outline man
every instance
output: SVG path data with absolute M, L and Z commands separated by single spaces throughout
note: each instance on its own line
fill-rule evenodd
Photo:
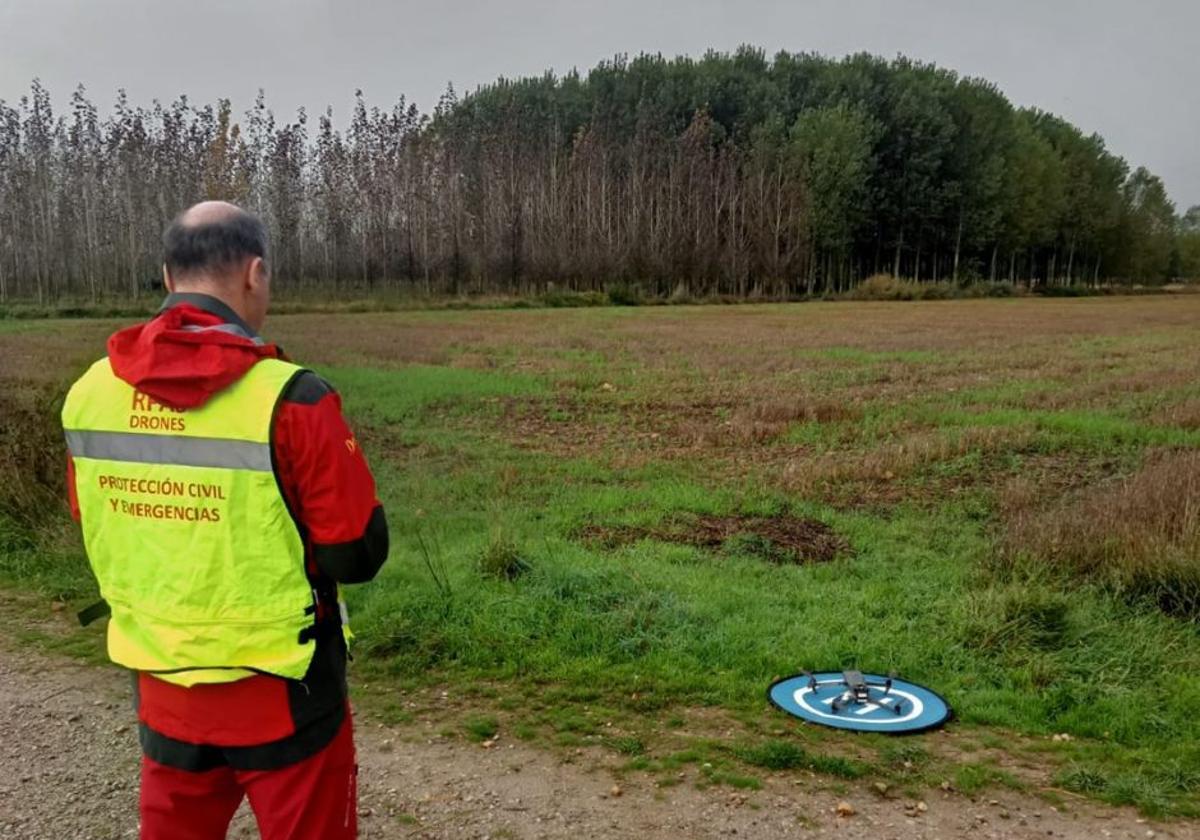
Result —
M 356 837 L 356 769 L 345 675 L 347 627 L 337 585 L 371 580 L 387 557 L 387 526 L 367 464 L 341 413 L 339 396 L 319 377 L 287 361 L 280 348 L 258 337 L 267 313 L 270 287 L 265 230 L 258 218 L 226 202 L 205 202 L 185 211 L 166 230 L 163 275 L 169 296 L 156 318 L 112 335 L 107 354 L 73 385 L 62 412 L 69 453 L 68 488 L 91 565 L 111 615 L 107 633 L 110 658 L 135 672 L 135 699 L 142 747 L 141 836 L 149 840 L 222 839 L 243 795 L 248 798 L 265 840 L 335 839 Z

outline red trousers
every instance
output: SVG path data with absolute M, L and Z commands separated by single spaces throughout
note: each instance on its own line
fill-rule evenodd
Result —
M 354 840 L 357 836 L 357 772 L 351 720 L 349 713 L 333 741 L 318 753 L 302 761 L 276 770 L 246 771 L 223 767 L 203 772 L 191 772 L 169 767 L 143 757 L 140 805 L 141 840 L 224 840 L 230 822 L 244 795 L 248 798 L 263 840 Z

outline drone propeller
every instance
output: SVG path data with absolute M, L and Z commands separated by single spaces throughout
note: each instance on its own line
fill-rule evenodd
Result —
M 808 678 L 808 687 L 810 691 L 816 692 L 818 689 L 818 683 L 815 676 L 810 671 L 802 669 L 801 673 Z

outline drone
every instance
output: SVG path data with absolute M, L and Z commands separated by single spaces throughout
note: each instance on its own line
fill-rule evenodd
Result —
M 806 722 L 836 729 L 894 735 L 917 733 L 941 727 L 953 714 L 946 701 L 934 691 L 890 673 L 886 676 L 856 670 L 805 671 L 775 680 L 768 689 L 768 700 L 779 709 Z
M 895 674 L 891 673 L 881 682 L 871 681 L 859 670 L 848 670 L 842 672 L 840 681 L 832 680 L 819 681 L 810 671 L 801 671 L 808 680 L 808 690 L 816 697 L 821 689 L 832 686 L 842 688 L 840 694 L 832 699 L 829 709 L 835 714 L 856 707 L 872 706 L 880 708 L 889 708 L 898 716 L 905 712 L 904 700 L 891 694 Z

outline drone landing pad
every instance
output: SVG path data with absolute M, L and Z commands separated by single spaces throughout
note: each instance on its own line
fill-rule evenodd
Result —
M 783 711 L 812 723 L 846 730 L 879 732 L 887 734 L 909 734 L 940 727 L 950 718 L 951 711 L 945 700 L 931 690 L 907 681 L 870 674 L 860 675 L 866 684 L 866 694 L 856 697 L 843 672 L 822 672 L 788 677 L 772 683 L 768 691 L 769 700 Z M 860 676 L 855 672 L 849 672 L 856 678 Z

